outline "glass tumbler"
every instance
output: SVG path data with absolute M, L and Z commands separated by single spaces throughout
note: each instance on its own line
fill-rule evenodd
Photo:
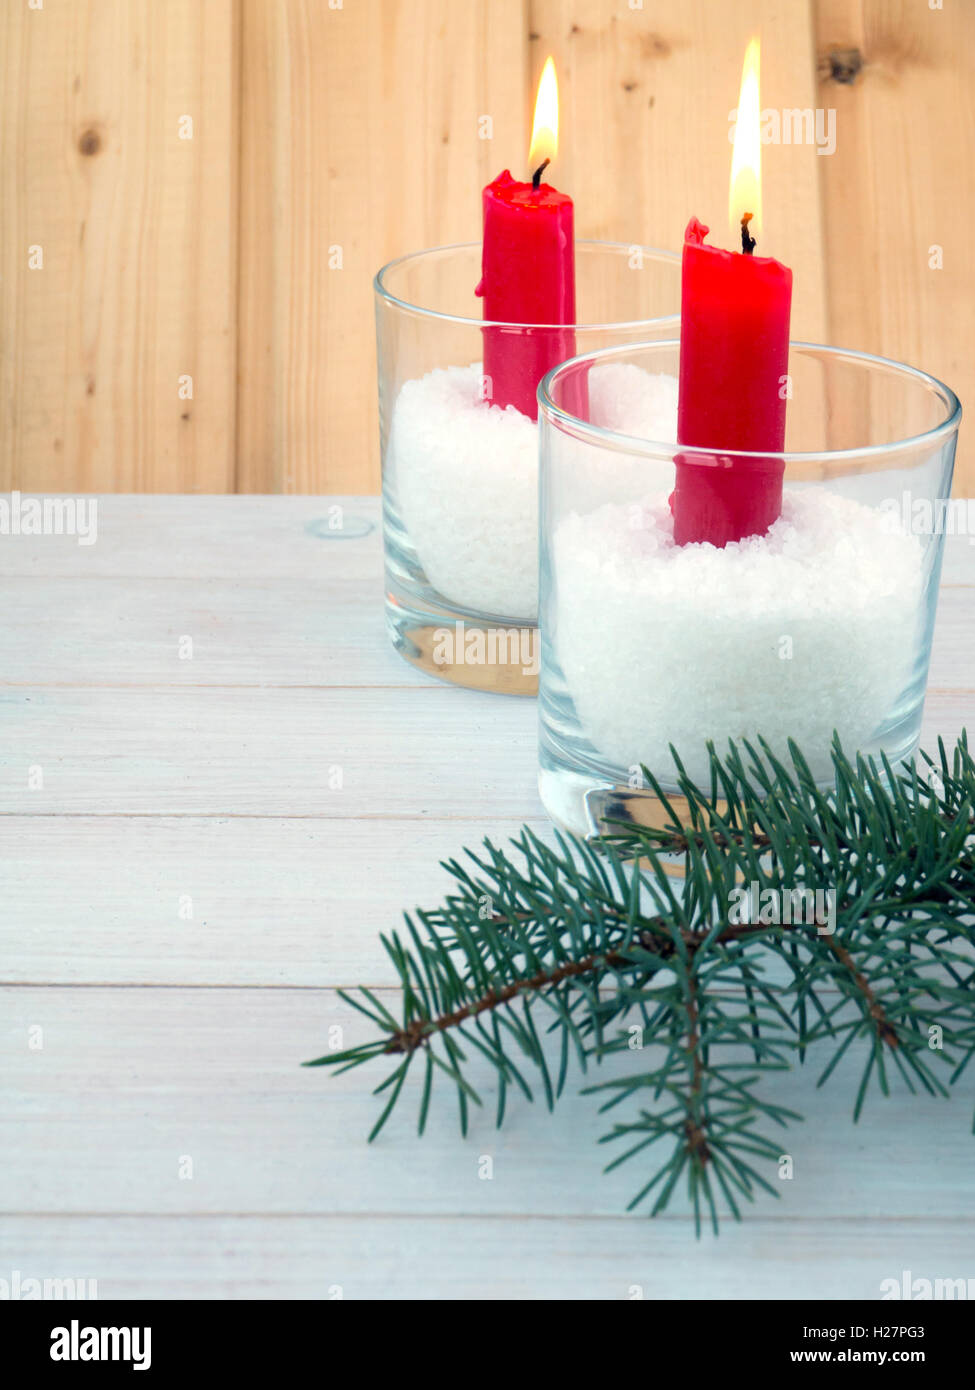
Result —
M 553 820 L 581 836 L 598 833 L 608 819 L 660 824 L 658 802 L 642 772 L 647 767 L 667 794 L 676 793 L 675 751 L 693 782 L 709 787 L 708 740 L 721 752 L 733 741 L 765 739 L 775 755 L 789 761 L 788 742 L 794 738 L 821 786 L 832 782 L 831 748 L 835 730 L 847 754 L 887 755 L 893 762 L 912 757 L 919 740 L 945 535 L 954 519 L 949 498 L 961 407 L 952 390 L 918 369 L 860 353 L 801 343 L 790 344 L 785 452 L 770 457 L 695 446 L 682 452 L 675 443 L 679 340 L 618 347 L 576 357 L 552 370 L 541 383 L 540 791 Z M 678 465 L 705 489 L 721 474 L 747 482 L 750 470 L 784 469 L 782 512 L 767 532 L 721 547 L 707 542 L 675 545 L 670 501 Z M 626 385 L 609 411 L 595 394 L 579 408 L 581 384 L 612 367 Z
M 677 331 L 680 296 L 680 257 L 637 245 L 578 241 L 575 248 L 577 324 L 553 326 L 484 322 L 475 290 L 480 278 L 481 243 L 442 247 L 407 256 L 386 265 L 375 278 L 387 628 L 393 644 L 404 658 L 431 675 L 459 685 L 511 694 L 535 695 L 538 677 L 538 425 L 514 406 L 490 405 L 490 383 L 482 374 L 484 334 L 493 333 L 495 354 L 509 339 L 515 352 L 525 349 L 525 335 L 550 340 L 549 361 L 612 345 L 670 337 Z M 616 370 L 594 373 L 585 387 L 611 416 L 619 384 Z

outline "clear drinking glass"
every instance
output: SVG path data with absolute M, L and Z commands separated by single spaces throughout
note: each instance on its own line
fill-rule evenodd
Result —
M 677 331 L 680 296 L 680 257 L 637 245 L 580 241 L 575 246 L 577 323 L 573 328 L 484 322 L 475 290 L 480 278 L 480 242 L 437 248 L 394 260 L 379 272 L 375 281 L 384 529 L 387 627 L 394 646 L 407 660 L 440 679 L 480 689 L 534 695 L 538 689 L 538 425 L 513 407 L 503 410 L 485 403 L 481 365 L 485 330 L 514 339 L 526 334 L 551 334 L 561 355 L 671 336 Z
M 786 449 L 773 457 L 694 447 L 692 463 L 675 442 L 679 340 L 620 347 L 577 357 L 552 370 L 541 383 L 540 793 L 551 817 L 575 833 L 594 834 L 607 818 L 659 823 L 658 809 L 640 769 L 646 765 L 668 793 L 676 789 L 672 744 L 694 782 L 705 782 L 708 739 L 721 751 L 732 740 L 765 738 L 778 755 L 794 737 L 822 786 L 831 782 L 830 747 L 836 729 L 846 751 L 907 759 L 918 747 L 945 534 L 955 519 L 949 494 L 961 407 L 952 390 L 920 370 L 860 353 L 798 342 L 790 345 Z M 784 466 L 783 514 L 767 534 L 721 548 L 708 544 L 674 545 L 669 501 L 678 457 L 685 468 L 718 469 Z M 582 385 L 612 369 L 620 380 L 613 416 L 598 395 L 582 396 Z

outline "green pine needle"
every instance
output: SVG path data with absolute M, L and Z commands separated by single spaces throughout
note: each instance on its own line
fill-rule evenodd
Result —
M 901 769 L 833 749 L 834 790 L 823 792 L 794 744 L 787 765 L 765 743 L 732 745 L 723 757 L 711 749 L 707 794 L 690 780 L 674 755 L 687 813 L 681 821 L 657 781 L 643 770 L 670 817 L 662 829 L 625 824 L 584 844 L 558 835 L 553 849 L 526 827 L 505 851 L 486 841 L 481 852 L 445 864 L 455 887 L 440 907 L 405 917 L 405 933 L 381 938 L 403 994 L 399 1019 L 367 989 L 340 996 L 371 1020 L 378 1037 L 308 1063 L 344 1071 L 386 1057 L 393 1067 L 377 1089 L 386 1101 L 369 1138 L 375 1138 L 396 1106 L 414 1062 L 423 1070 L 418 1129 L 423 1133 L 438 1078 L 456 1090 L 463 1133 L 471 1106 L 483 1104 L 473 1081 L 495 1073 L 498 1126 L 504 1119 L 509 1088 L 554 1107 L 575 1064 L 582 1074 L 612 1053 L 653 1059 L 624 1076 L 587 1087 L 605 1111 L 626 1112 L 600 1142 L 623 1146 L 607 1167 L 643 1164 L 643 1177 L 629 1207 L 660 1213 L 683 1181 L 699 1233 L 705 1218 L 717 1230 L 720 1202 L 739 1220 L 742 1200 L 778 1191 L 758 1167 L 778 1164 L 782 1147 L 773 1132 L 802 1117 L 764 1097 L 764 1078 L 823 1050 L 822 1086 L 847 1054 L 863 1058 L 851 1108 L 856 1122 L 873 1087 L 888 1095 L 892 1067 L 911 1090 L 946 1097 L 975 1051 L 975 766 L 964 733 L 955 748 Z M 753 884 L 758 914 L 741 908 L 741 889 Z M 682 891 L 667 872 L 676 855 L 684 861 Z M 771 984 L 765 968 L 775 961 L 787 983 Z

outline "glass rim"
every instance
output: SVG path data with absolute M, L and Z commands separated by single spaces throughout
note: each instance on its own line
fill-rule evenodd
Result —
M 406 311 L 445 322 L 482 328 L 534 328 L 548 330 L 604 331 L 634 329 L 653 324 L 679 323 L 680 315 L 679 307 L 674 313 L 645 318 L 594 323 L 554 324 L 536 324 L 482 319 L 446 313 L 407 301 L 392 293 L 383 281 L 386 275 L 409 262 L 442 253 L 481 249 L 481 241 L 469 241 L 428 248 L 397 257 L 383 265 L 373 278 L 373 288 L 377 297 Z M 679 270 L 682 262 L 681 254 L 632 242 L 627 243 L 587 238 L 575 238 L 574 245 L 626 252 L 638 249 L 647 257 L 658 263 L 667 263 Z
M 955 392 L 939 379 L 918 368 L 870 353 L 799 340 L 790 340 L 789 349 L 816 356 L 849 360 L 862 366 L 877 366 L 924 385 L 939 395 L 946 409 L 945 419 L 920 434 L 878 444 L 867 444 L 844 449 L 799 451 L 737 450 L 705 445 L 680 445 L 674 442 L 649 440 L 587 422 L 556 404 L 551 393 L 559 374 L 584 365 L 598 365 L 599 361 L 650 349 L 679 349 L 680 338 L 609 346 L 567 359 L 550 370 L 539 382 L 536 394 L 540 412 L 550 424 L 565 425 L 567 433 L 600 447 L 656 459 L 672 460 L 677 453 L 704 454 L 723 458 L 807 463 L 816 459 L 843 460 L 875 457 L 915 446 L 931 444 L 957 432 L 962 415 L 962 406 Z

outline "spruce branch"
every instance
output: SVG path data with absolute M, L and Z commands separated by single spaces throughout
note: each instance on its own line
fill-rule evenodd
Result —
M 589 1085 L 604 1113 L 625 1111 L 601 1142 L 622 1146 L 607 1168 L 655 1155 L 631 1206 L 662 1212 L 683 1180 L 700 1230 L 705 1214 L 717 1228 L 720 1203 L 736 1217 L 759 1190 L 779 1195 L 760 1167 L 781 1157 L 775 1132 L 802 1117 L 765 1096 L 767 1079 L 825 1048 L 820 1086 L 855 1049 L 863 1064 L 852 1107 L 856 1121 L 874 1084 L 887 1095 L 892 1066 L 910 1087 L 944 1097 L 965 1071 L 975 1049 L 975 765 L 964 733 L 955 748 L 898 768 L 833 748 L 834 787 L 824 792 L 795 744 L 783 762 L 765 742 L 732 744 L 722 757 L 711 747 L 706 790 L 693 783 L 675 754 L 682 817 L 646 768 L 643 773 L 668 814 L 662 829 L 625 823 L 584 844 L 557 834 L 551 847 L 526 827 L 506 851 L 489 843 L 445 864 L 454 884 L 441 906 L 406 916 L 404 930 L 381 938 L 403 996 L 396 1016 L 367 988 L 340 996 L 372 1021 L 376 1037 L 307 1064 L 346 1070 L 383 1058 L 392 1066 L 375 1091 L 386 1099 L 369 1139 L 381 1131 L 414 1068 L 421 1069 L 418 1128 L 423 1133 L 436 1077 L 446 1077 L 455 1089 L 464 1133 L 479 1073 L 494 1080 L 500 1126 L 511 1087 L 531 1101 L 539 1088 L 550 1109 L 564 1090 L 574 1061 L 583 1074 L 616 1054 L 652 1057 L 645 1068 Z M 684 869 L 679 885 L 670 875 L 676 856 Z

